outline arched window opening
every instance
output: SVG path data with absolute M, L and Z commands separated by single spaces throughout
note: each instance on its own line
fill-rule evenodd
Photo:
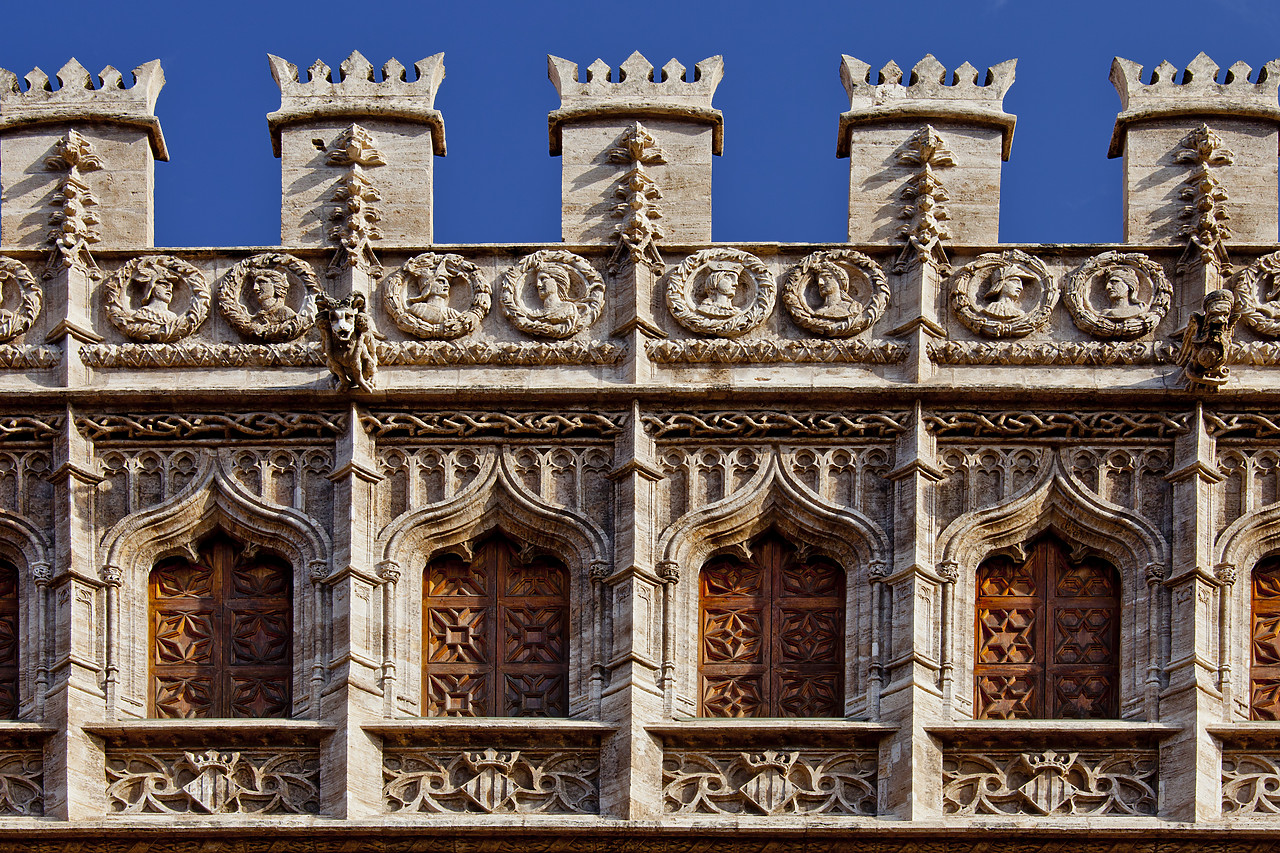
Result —
M 1280 557 L 1272 556 L 1259 563 L 1252 575 L 1251 678 L 1251 717 L 1255 720 L 1280 720 Z
M 151 619 L 151 715 L 164 718 L 246 717 L 288 717 L 291 703 L 292 649 L 291 568 L 281 557 L 243 546 L 221 532 L 213 534 L 200 545 L 196 560 L 176 556 L 157 563 L 151 574 L 149 588 Z
M 425 569 L 423 620 L 423 707 L 425 716 L 509 716 L 567 717 L 568 710 L 568 574 L 564 564 L 553 557 L 532 554 L 499 531 L 476 543 L 470 560 L 450 553 L 431 560 Z
M 17 719 L 19 707 L 19 617 L 18 572 L 12 563 L 0 559 L 0 719 Z
M 700 571 L 699 715 L 709 717 L 838 717 L 844 714 L 844 644 L 845 575 L 841 567 L 826 558 L 806 555 L 775 532 L 770 532 L 750 543 L 750 559 L 724 555 L 711 558 Z
M 1034 541 L 1024 562 L 1003 555 L 987 559 L 977 570 L 975 689 L 976 717 L 983 719 L 1074 718 L 1113 718 L 1118 716 L 1120 596 L 1118 574 L 1111 564 L 1095 557 L 1073 562 L 1069 557 L 1069 548 L 1056 536 L 1047 535 Z

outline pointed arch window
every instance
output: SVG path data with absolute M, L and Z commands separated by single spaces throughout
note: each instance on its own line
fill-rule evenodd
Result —
M 1028 549 L 1025 561 L 1002 555 L 988 559 L 978 568 L 977 583 L 975 682 L 975 716 L 981 719 L 1064 718 L 1117 718 L 1119 705 L 1119 580 L 1114 566 L 1096 557 L 1072 562 L 1067 544 L 1049 534 L 1036 540 Z
M 843 717 L 845 574 L 841 567 L 824 557 L 809 556 L 774 531 L 751 542 L 749 558 L 724 555 L 711 558 L 700 571 L 699 715 L 709 717 Z
M 247 717 L 288 717 L 291 703 L 292 652 L 291 569 L 286 561 L 275 555 L 244 547 L 226 535 L 218 532 L 201 543 L 196 558 L 176 557 L 158 562 L 150 576 L 151 715 L 164 718 Z
M 18 572 L 15 566 L 8 561 L 0 560 L 0 719 L 17 719 L 19 708 L 19 666 L 20 662 Z
M 1272 556 L 1259 563 L 1252 575 L 1251 654 L 1251 717 L 1255 720 L 1280 720 L 1280 557 Z
M 496 531 L 475 544 L 470 559 L 451 553 L 429 561 L 424 576 L 423 639 L 423 713 L 427 716 L 522 716 L 565 717 L 568 712 L 568 573 L 562 561 L 546 555 L 531 556 L 508 536 Z

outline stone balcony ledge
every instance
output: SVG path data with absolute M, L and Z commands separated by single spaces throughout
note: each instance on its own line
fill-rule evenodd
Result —
M 961 746 L 1018 747 L 1043 744 L 1093 746 L 1151 744 L 1182 732 L 1182 726 L 1141 721 L 1083 719 L 1059 720 L 966 720 L 926 726 L 926 731 L 949 745 Z
M 219 748 L 316 744 L 336 730 L 336 725 L 322 721 L 282 719 L 148 719 L 88 723 L 83 730 L 115 743 L 145 746 L 182 746 Z

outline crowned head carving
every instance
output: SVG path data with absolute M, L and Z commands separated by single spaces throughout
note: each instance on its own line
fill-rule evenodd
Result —
M 428 340 L 452 340 L 474 332 L 491 308 L 491 286 L 475 264 L 457 255 L 425 253 L 414 257 L 387 279 L 383 289 L 383 304 L 392 321 L 407 334 Z M 465 287 L 470 291 L 470 303 L 468 307 L 455 306 L 456 294 Z
M 720 337 L 737 337 L 759 326 L 772 310 L 776 291 L 775 280 L 759 259 L 743 251 L 728 248 L 702 250 L 688 257 L 670 276 L 666 290 L 666 301 L 673 318 L 684 328 L 702 334 Z

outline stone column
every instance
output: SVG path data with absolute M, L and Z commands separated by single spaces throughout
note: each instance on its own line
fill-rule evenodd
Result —
M 929 344 L 946 336 L 942 324 L 943 298 L 942 283 L 950 272 L 945 246 L 950 242 L 982 246 L 998 243 L 1001 164 L 1009 155 L 1016 118 L 1003 111 L 1003 97 L 1014 80 L 1016 59 L 991 67 L 980 85 L 977 70 L 967 63 L 950 74 L 930 55 L 917 63 L 905 85 L 899 67 L 890 61 L 873 79 L 869 64 L 845 55 L 840 73 L 850 100 L 850 110 L 841 115 L 836 156 L 850 158 L 848 237 L 850 243 L 904 243 L 894 270 L 900 277 L 895 289 L 891 335 L 907 338 L 911 350 L 904 378 L 915 383 L 928 379 L 932 372 Z
M 109 65 L 95 78 L 73 58 L 56 74 L 61 87 L 53 89 L 47 76 L 38 67 L 26 76 L 27 90 L 21 90 L 15 74 L 0 68 L 0 188 L 4 202 L 0 210 L 0 251 L 5 247 L 47 247 L 42 325 L 47 342 L 62 346 L 60 369 L 62 385 L 82 385 L 89 377 L 78 355 L 81 345 L 102 340 L 92 329 L 91 298 L 102 273 L 92 255 L 97 248 L 151 248 L 154 244 L 154 160 L 168 160 L 164 138 L 153 109 L 165 79 L 158 59 L 134 69 L 134 85 L 126 89 L 121 74 Z
M 934 486 L 944 477 L 936 462 L 936 441 L 925 425 L 918 402 L 910 427 L 897 441 L 894 470 L 888 475 L 894 484 L 894 535 L 893 564 L 882 582 L 888 611 L 880 619 L 888 635 L 882 643 L 884 685 L 880 695 L 880 722 L 898 725 L 898 731 L 881 741 L 881 810 L 905 821 L 940 817 L 941 802 L 942 754 L 940 743 L 924 729 L 927 725 L 945 720 L 940 678 L 941 668 L 940 626 L 941 596 L 945 580 L 935 572 Z
M 1176 438 L 1173 471 L 1166 477 L 1172 484 L 1172 570 L 1165 583 L 1170 595 L 1170 658 L 1167 668 L 1167 685 L 1159 699 L 1159 722 L 1183 726 L 1182 732 L 1161 743 L 1160 764 L 1172 772 L 1162 772 L 1161 816 L 1184 821 L 1218 820 L 1221 814 L 1220 744 L 1205 728 L 1230 718 L 1218 685 L 1218 597 L 1220 583 L 1214 572 L 1212 490 L 1224 478 L 1217 468 L 1215 439 L 1208 434 L 1201 409 L 1197 406 L 1189 432 Z
M 105 754 L 101 741 L 83 732 L 82 725 L 105 719 L 107 692 L 114 687 L 115 663 L 108 656 L 120 654 L 119 648 L 109 649 L 104 637 L 107 584 L 119 585 L 119 572 L 110 572 L 103 582 L 96 569 L 95 498 L 102 477 L 98 474 L 92 443 L 77 432 L 72 411 L 68 409 L 61 432 L 54 441 L 54 469 L 49 476 L 54 485 L 54 562 L 48 586 L 53 602 L 51 626 L 53 655 L 49 670 L 43 723 L 56 731 L 46 742 L 44 759 L 45 815 L 67 820 L 99 818 L 107 809 L 104 781 L 106 777 Z
M 442 53 L 415 63 L 416 78 L 409 81 L 406 69 L 393 58 L 382 66 L 382 79 L 376 79 L 373 67 L 359 52 L 353 52 L 340 66 L 336 76 L 318 59 L 301 80 L 296 66 L 276 56 L 269 56 L 272 72 L 281 90 L 281 108 L 267 116 L 276 156 L 282 159 L 281 239 L 284 246 L 329 246 L 335 249 L 329 277 L 339 279 L 334 289 L 338 298 L 357 292 L 370 296 L 370 278 L 379 276 L 376 246 L 421 246 L 433 243 L 433 157 L 446 155 L 443 116 L 434 107 L 434 99 L 445 72 Z
M 381 750 L 379 741 L 361 728 L 383 715 L 384 607 L 381 599 L 392 585 L 388 567 L 383 566 L 381 576 L 375 566 L 374 543 L 377 536 L 374 487 L 383 477 L 377 470 L 374 443 L 362 426 L 357 408 L 349 408 L 347 429 L 338 441 L 331 479 L 334 483 L 333 572 L 328 578 L 330 606 L 327 620 L 315 629 L 329 632 L 331 640 L 328 681 L 321 695 L 321 717 L 338 728 L 326 742 L 320 794 L 325 815 L 356 819 L 381 812 Z
M 606 683 L 601 695 L 601 720 L 618 726 L 618 731 L 603 744 L 601 775 L 601 814 L 624 819 L 654 819 L 661 816 L 661 746 L 643 727 L 663 718 L 663 690 L 674 688 L 665 682 L 663 666 L 666 650 L 662 621 L 666 584 L 676 582 L 679 570 L 665 564 L 662 578 L 654 561 L 652 524 L 654 485 L 662 476 L 655 463 L 653 442 L 641 426 L 638 405 L 634 404 L 626 428 L 615 443 L 615 533 L 614 572 L 602 572 L 602 598 L 609 617 L 596 619 L 598 628 L 611 627 L 603 641 Z

